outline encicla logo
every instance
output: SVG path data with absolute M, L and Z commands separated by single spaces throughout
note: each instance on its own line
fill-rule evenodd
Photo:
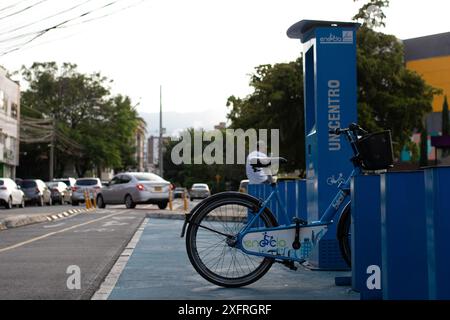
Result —
M 323 44 L 339 43 L 348 44 L 352 44 L 353 42 L 353 31 L 342 31 L 342 36 L 340 36 L 330 33 L 330 35 L 326 37 L 321 37 L 320 39 L 320 43 Z

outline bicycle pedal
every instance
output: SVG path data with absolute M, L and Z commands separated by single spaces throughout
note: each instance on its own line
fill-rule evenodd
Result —
M 294 271 L 298 270 L 298 269 L 295 265 L 293 261 L 284 261 L 282 264 L 287 267 L 291 270 L 295 270 Z

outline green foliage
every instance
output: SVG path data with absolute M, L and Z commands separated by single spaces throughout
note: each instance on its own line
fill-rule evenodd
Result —
M 171 157 L 173 148 L 182 141 L 171 140 L 164 145 L 164 151 L 163 156 L 164 178 L 178 186 L 189 188 L 195 183 L 204 183 L 208 184 L 213 194 L 214 193 L 228 190 L 237 191 L 241 180 L 246 179 L 245 172 L 245 166 L 236 164 L 206 164 L 202 160 L 202 164 L 194 164 L 194 145 L 194 134 L 200 135 L 204 135 L 206 131 L 200 130 L 195 130 L 193 128 L 185 130 L 191 138 L 192 147 L 190 151 L 190 164 L 183 163 L 178 165 L 174 164 Z M 223 144 L 223 157 L 222 162 L 225 163 L 226 137 L 226 133 L 222 130 Z M 211 142 L 202 141 L 202 153 Z M 220 178 L 217 183 L 217 176 Z
M 357 58 L 358 84 L 358 121 L 361 126 L 372 132 L 388 129 L 392 130 L 395 154 L 398 156 L 405 145 L 409 145 L 410 138 L 415 130 L 422 130 L 422 120 L 425 115 L 432 111 L 432 104 L 433 96 L 441 91 L 430 86 L 416 73 L 407 69 L 404 64 L 404 48 L 398 39 L 394 36 L 376 32 L 363 25 L 358 31 Z M 233 128 L 279 128 L 281 137 L 280 146 L 280 154 L 290 160 L 287 170 L 304 169 L 304 120 L 303 81 L 302 59 L 300 58 L 293 62 L 272 65 L 263 65 L 255 68 L 255 72 L 251 77 L 250 84 L 253 88 L 253 92 L 245 98 L 238 98 L 233 96 L 228 99 L 228 105 L 231 109 L 228 117 Z
M 357 14 L 353 18 L 353 20 L 362 20 L 364 27 L 382 26 L 386 26 L 384 21 L 386 17 L 383 9 L 389 7 L 389 0 L 370 0 L 362 6 L 359 10 Z M 355 3 L 360 0 L 354 0 Z
M 21 114 L 30 117 L 54 118 L 59 131 L 68 138 L 69 142 L 56 139 L 56 156 L 57 162 L 56 175 L 62 175 L 66 163 L 73 162 L 79 176 L 83 176 L 89 170 L 99 170 L 103 168 L 123 169 L 134 165 L 134 149 L 133 138 L 140 121 L 136 110 L 132 105 L 130 98 L 120 95 L 112 97 L 108 85 L 111 81 L 99 73 L 83 74 L 78 72 L 76 64 L 64 63 L 60 68 L 55 62 L 35 63 L 29 68 L 22 67 L 21 72 L 25 81 L 28 82 L 28 88 L 21 95 Z M 40 157 L 49 151 L 45 145 L 25 145 L 20 150 L 31 151 L 21 158 L 22 163 L 27 163 L 27 157 Z M 82 151 L 76 152 L 71 152 L 70 147 L 77 144 L 82 145 Z M 40 176 L 39 172 L 35 172 L 35 176 Z
M 357 64 L 358 74 L 358 122 L 370 131 L 376 131 L 386 129 L 392 130 L 395 151 L 397 155 L 409 140 L 415 129 L 422 129 L 422 120 L 425 115 L 432 111 L 432 97 L 440 91 L 430 86 L 416 73 L 407 69 L 404 64 L 404 47 L 394 36 L 376 32 L 363 26 L 358 32 Z
M 303 61 L 299 57 L 296 61 L 271 65 L 262 65 L 255 68 L 255 72 L 251 77 L 250 85 L 255 89 L 247 98 L 238 98 L 231 96 L 228 100 L 227 105 L 230 109 L 228 116 L 232 128 L 240 128 L 246 130 L 251 128 L 258 129 L 280 129 L 280 155 L 288 159 L 289 163 L 282 167 L 289 171 L 299 168 L 304 168 L 304 138 L 303 85 Z

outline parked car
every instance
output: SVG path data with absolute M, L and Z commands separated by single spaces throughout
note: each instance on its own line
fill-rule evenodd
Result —
M 187 198 L 189 195 L 188 190 L 186 188 L 180 187 L 176 187 L 173 192 L 173 197 L 174 199 L 179 198 L 183 198 L 183 195 L 186 194 Z
M 167 206 L 169 198 L 169 191 L 171 187 L 170 183 L 154 173 L 130 172 L 115 175 L 110 182 L 106 184 L 97 197 L 97 204 L 99 208 L 103 208 L 108 204 L 125 204 L 127 208 L 134 208 L 138 204 L 156 204 L 161 209 L 165 209 Z
M 71 196 L 72 192 L 70 188 L 63 182 L 54 181 L 52 182 L 48 182 L 46 183 L 49 188 L 51 192 L 52 202 L 61 204 L 70 203 L 71 201 Z
M 20 178 L 15 178 L 14 180 L 17 186 L 20 186 L 22 181 L 24 180 Z
M 43 181 L 39 179 L 24 179 L 20 186 L 25 195 L 25 201 L 30 203 L 34 203 L 39 206 L 43 206 L 45 204 L 52 205 L 51 191 Z
M 71 191 L 74 186 L 75 186 L 76 180 L 77 179 L 69 177 L 67 178 L 56 178 L 51 181 L 54 182 L 62 182 L 66 184 L 69 189 L 70 187 Z
M 23 208 L 25 207 L 25 199 L 24 192 L 17 185 L 14 180 L 7 178 L 0 178 L 0 203 L 7 209 L 12 209 L 13 205 L 17 205 Z
M 239 191 L 239 192 L 244 193 L 248 193 L 248 188 L 249 180 L 245 179 L 240 182 Z
M 85 202 L 85 191 L 89 192 L 90 198 L 94 200 L 95 194 L 99 193 L 102 188 L 102 184 L 99 178 L 78 178 L 72 190 L 71 202 L 72 202 L 73 207 Z
M 201 183 L 194 183 L 189 193 L 190 195 L 190 200 L 192 201 L 195 199 L 204 199 L 210 196 L 211 195 L 210 190 L 207 184 Z

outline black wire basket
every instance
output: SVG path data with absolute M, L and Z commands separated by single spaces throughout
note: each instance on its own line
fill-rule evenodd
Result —
M 358 140 L 357 145 L 360 156 L 361 164 L 363 169 L 372 171 L 381 170 L 385 170 L 392 167 L 394 162 L 393 153 L 392 141 L 391 134 L 391 130 L 368 134 L 364 136 Z

